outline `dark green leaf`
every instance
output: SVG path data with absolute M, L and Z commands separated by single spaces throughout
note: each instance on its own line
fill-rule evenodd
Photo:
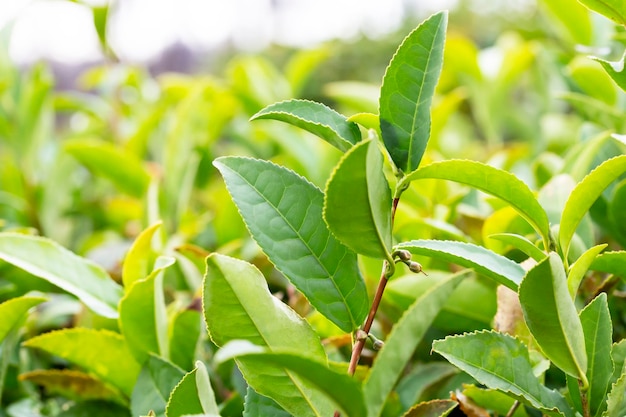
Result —
M 516 291 L 525 273 L 524 269 L 516 263 L 504 257 L 479 246 L 467 243 L 452 241 L 426 240 L 414 240 L 397 245 L 396 249 L 405 249 L 415 254 L 433 257 L 457 264 L 465 267 L 472 268 L 477 272 L 493 279 L 497 282 L 510 288 Z
M 309 300 L 314 307 L 344 331 L 350 332 L 362 324 L 368 309 L 368 298 L 364 282 L 358 270 L 356 255 L 332 236 L 322 218 L 323 196 L 322 192 L 303 178 L 293 172 L 269 162 L 247 158 L 227 157 L 218 159 L 213 163 L 222 173 L 230 193 L 253 237 L 274 264 Z
M 323 216 L 332 233 L 344 244 L 356 252 L 371 257 L 391 260 L 390 250 L 392 245 L 391 220 L 391 210 L 392 204 L 389 186 L 383 174 L 383 157 L 375 142 L 368 140 L 357 145 L 347 152 L 337 166 L 326 186 Z
M 549 240 L 550 227 L 547 215 L 527 185 L 512 174 L 479 162 L 467 160 L 449 160 L 433 163 L 423 167 L 407 176 L 402 180 L 402 184 L 407 184 L 411 181 L 418 179 L 424 179 L 428 178 L 450 180 L 471 186 L 501 199 L 509 204 L 525 219 L 530 223 L 547 244 Z
M 297 126 L 310 132 L 320 137 L 342 151 L 347 151 L 353 145 L 360 141 L 361 137 L 360 130 L 356 124 L 347 120 L 346 117 L 340 114 L 323 104 L 306 100 L 293 99 L 273 104 L 256 113 L 250 120 L 267 119 L 279 120 Z
M 185 375 L 171 392 L 166 408 L 166 417 L 179 417 L 190 414 L 205 414 L 219 415 L 219 411 L 206 367 L 202 362 L 197 361 L 195 369 Z
M 14 233 L 0 233 L 0 259 L 16 266 L 29 273 L 44 279 L 79 298 L 88 307 L 96 313 L 108 318 L 118 318 L 117 307 L 123 293 L 122 288 L 111 279 L 104 269 L 92 262 L 76 255 L 51 240 L 45 238 Z
M 443 63 L 443 54 L 447 21 L 447 12 L 440 12 L 427 19 L 405 38 L 392 59 L 384 75 L 380 98 L 380 125 L 384 143 L 396 167 L 406 173 L 412 172 L 419 166 L 430 135 L 431 115 L 431 102 Z
M 367 401 L 369 417 L 376 417 L 380 415 L 386 400 L 413 354 L 416 348 L 433 321 L 456 287 L 463 279 L 470 275 L 472 271 L 464 271 L 451 276 L 424 294 L 408 309 L 400 320 L 393 328 L 377 357 L 364 385 L 364 391 Z
M 557 366 L 566 373 L 582 380 L 586 380 L 587 360 L 583 329 L 573 301 L 569 293 L 565 273 L 561 259 L 556 253 L 552 252 L 548 257 L 529 270 L 519 289 L 519 297 L 526 322 L 533 336 L 547 357 Z
M 140 373 L 131 397 L 131 411 L 134 416 L 143 415 L 147 414 L 150 410 L 154 411 L 157 417 L 164 417 L 165 413 L 166 405 L 172 391 L 183 377 L 185 375 L 184 371 L 167 361 L 151 354 L 145 363 Z
M 248 387 L 245 402 L 243 417 L 263 417 L 267 416 L 280 417 L 291 417 L 291 414 L 282 409 L 275 401 L 270 398 L 261 395 L 256 392 L 252 388 Z
M 504 333 L 486 332 L 471 333 L 458 336 L 450 336 L 442 340 L 438 340 L 433 343 L 433 350 L 489 388 L 496 389 L 506 392 L 525 403 L 539 409 L 550 416 L 563 415 L 567 417 L 575 417 L 572 409 L 561 394 L 544 386 L 534 374 L 527 347 L 520 341 Z

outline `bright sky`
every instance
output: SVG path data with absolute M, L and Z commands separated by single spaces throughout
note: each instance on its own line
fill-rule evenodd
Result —
M 418 0 L 116 0 L 108 34 L 110 44 L 122 59 L 134 61 L 146 61 L 158 54 L 165 46 L 177 41 L 205 50 L 230 38 L 239 48 L 256 51 L 271 42 L 297 46 L 309 46 L 333 38 L 350 38 L 362 33 L 374 37 L 391 31 L 400 23 L 405 6 L 420 7 L 424 14 L 453 6 L 458 0 L 435 0 L 427 2 Z M 42 57 L 74 63 L 98 59 L 100 55 L 97 36 L 93 27 L 90 11 L 82 5 L 64 0 L 0 0 L 0 29 L 13 22 L 9 53 L 17 63 L 27 63 Z M 432 4 L 429 10 L 424 9 L 424 4 Z M 98 0 L 89 0 L 91 4 L 103 2 Z M 272 8 L 273 3 L 278 5 L 276 12 Z

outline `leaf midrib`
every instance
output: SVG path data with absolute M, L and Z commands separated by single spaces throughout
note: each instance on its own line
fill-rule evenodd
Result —
M 237 171 L 236 171 L 224 164 L 231 172 L 235 174 L 248 185 L 276 212 L 297 236 L 318 264 L 328 275 L 336 291 L 340 296 L 346 311 L 353 325 L 355 325 L 356 321 L 352 314 L 351 310 L 347 307 L 348 303 L 346 298 L 337 285 L 335 281 L 334 276 L 326 267 L 301 235 L 280 211 L 277 207 L 273 204 L 259 191 L 255 185 L 250 182 Z M 329 232 L 327 242 L 328 244 L 328 239 L 333 239 Z M 278 265 L 275 265 L 277 269 L 284 273 Z

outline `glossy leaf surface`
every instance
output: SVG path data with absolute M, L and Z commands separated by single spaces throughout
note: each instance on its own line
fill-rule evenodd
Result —
M 577 184 L 567 201 L 562 214 L 559 232 L 559 241 L 561 249 L 564 255 L 567 256 L 572 239 L 580 222 L 584 216 L 606 188 L 615 180 L 626 172 L 626 155 L 621 155 L 608 160 L 604 162 L 591 172 Z
M 140 366 L 131 353 L 124 339 L 120 334 L 109 331 L 80 328 L 73 328 L 46 333 L 27 340 L 23 345 L 28 347 L 41 349 L 49 353 L 60 357 L 81 367 L 102 380 L 116 387 L 129 397 L 140 371 Z M 98 347 L 93 349 L 86 349 L 85 346 Z M 118 369 L 124 369 L 124 372 L 119 372 Z
M 561 260 L 557 254 L 552 252 L 548 257 L 529 270 L 519 289 L 519 297 L 526 322 L 533 336 L 547 357 L 557 366 L 566 373 L 576 378 L 584 379 L 587 368 L 587 360 L 583 330 L 574 304 L 568 290 L 567 281 Z
M 263 275 L 253 266 L 243 261 L 217 254 L 211 254 L 207 259 L 207 271 L 204 284 L 203 297 L 203 311 L 209 334 L 214 343 L 221 347 L 231 340 L 244 339 L 254 344 L 273 350 L 286 349 L 299 351 L 320 362 L 326 362 L 326 356 L 318 337 L 306 321 L 270 293 Z M 247 382 L 259 393 L 272 398 L 292 414 L 304 416 L 332 413 L 331 407 L 323 395 L 310 387 L 297 376 L 274 364 L 242 359 L 238 359 L 239 367 Z
M 433 350 L 489 388 L 501 390 L 551 416 L 559 415 L 557 409 L 566 417 L 573 417 L 574 414 L 563 396 L 556 391 L 548 389 L 534 376 L 527 347 L 520 341 L 504 333 L 486 332 L 471 333 L 458 336 L 450 336 L 442 340 L 436 340 L 433 344 Z
M 322 192 L 303 178 L 291 171 L 268 162 L 247 158 L 228 157 L 217 159 L 214 163 L 223 176 L 229 191 L 253 237 L 274 264 L 309 300 L 314 307 L 344 331 L 350 332 L 361 324 L 367 313 L 367 295 L 365 285 L 358 270 L 356 255 L 331 235 L 322 218 L 323 196 Z
M 344 156 L 337 166 L 326 186 L 323 216 L 331 232 L 344 244 L 356 252 L 370 257 L 382 259 L 391 259 L 390 253 L 392 237 L 391 230 L 391 195 L 389 186 L 383 174 L 383 157 L 375 142 L 369 140 L 355 146 Z
M 323 104 L 307 100 L 294 99 L 273 104 L 265 108 L 252 116 L 251 120 L 268 119 L 280 120 L 306 130 L 320 137 L 337 148 L 342 151 L 347 151 L 353 145 L 360 141 L 361 137 L 360 130 L 356 124 L 347 120 L 346 117 L 340 114 Z
M 96 313 L 106 317 L 117 318 L 117 305 L 122 295 L 122 288 L 112 280 L 106 272 L 100 266 L 69 251 L 51 240 L 45 238 L 14 233 L 0 233 L 0 259 L 1 259 L 36 276 L 44 279 L 79 298 L 84 304 Z
M 471 275 L 471 271 L 463 271 L 450 277 L 422 295 L 405 313 L 400 320 L 395 324 L 382 349 L 379 353 L 364 384 L 364 391 L 368 406 L 368 417 L 379 417 L 388 396 L 400 377 L 406 365 L 410 360 L 416 348 L 433 321 L 456 287 L 463 279 Z
M 546 213 L 526 184 L 512 174 L 480 162 L 467 160 L 449 160 L 436 162 L 420 168 L 403 179 L 403 184 L 419 179 L 441 179 L 453 181 L 471 186 L 501 199 L 510 205 L 532 225 L 546 243 L 549 239 L 549 222 Z
M 401 249 L 405 249 L 415 254 L 437 258 L 469 268 L 473 268 L 477 272 L 495 280 L 495 281 L 516 291 L 525 273 L 524 269 L 518 264 L 504 257 L 479 246 L 472 244 L 454 241 L 424 240 L 414 240 L 400 244 L 395 247 Z
M 431 116 L 431 103 L 443 63 L 443 54 L 447 21 L 447 12 L 441 12 L 433 15 L 422 23 L 410 34 L 402 42 L 391 61 L 384 75 L 380 98 L 380 124 L 383 141 L 396 167 L 406 173 L 412 172 L 419 166 L 430 136 Z

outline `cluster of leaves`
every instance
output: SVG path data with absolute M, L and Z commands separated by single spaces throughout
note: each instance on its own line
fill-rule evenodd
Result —
M 405 38 L 388 65 L 381 88 L 358 83 L 334 83 L 327 91 L 350 117 L 314 101 L 295 99 L 328 50 L 295 54 L 282 73 L 262 58 L 237 58 L 230 64 L 227 79 L 167 75 L 154 80 L 139 70 L 122 66 L 95 68 L 82 77 L 83 86 L 100 94 L 53 93 L 51 78 L 42 66 L 22 74 L 7 65 L 2 67 L 0 130 L 0 203 L 1 315 L 0 391 L 6 416 L 154 415 L 163 416 L 388 416 L 505 415 L 623 416 L 626 403 L 622 277 L 626 277 L 626 220 L 621 203 L 626 195 L 626 158 L 623 137 L 623 62 L 579 56 L 572 46 L 608 43 L 608 21 L 595 20 L 583 5 L 546 0 L 541 4 L 555 31 L 540 41 L 506 35 L 487 53 L 461 34 L 447 34 L 448 13 L 433 14 Z M 623 25 L 626 14 L 601 2 L 584 1 L 586 5 Z M 497 72 L 489 74 L 481 62 L 492 56 L 502 60 Z M 94 11 L 94 20 L 104 35 L 107 13 Z M 59 137 L 54 123 L 67 123 L 70 128 Z M 622 31 L 615 29 L 613 41 L 620 48 Z

